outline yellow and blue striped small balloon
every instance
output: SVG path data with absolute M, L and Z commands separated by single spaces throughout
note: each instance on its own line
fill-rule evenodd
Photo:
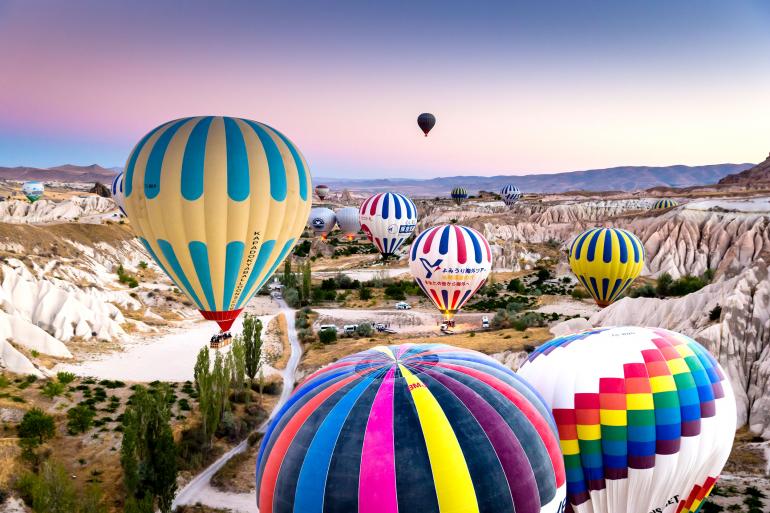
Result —
M 264 124 L 240 118 L 205 116 L 175 120 L 159 126 L 146 135 L 133 150 L 126 165 L 124 189 L 126 210 L 133 229 L 152 257 L 181 290 L 197 305 L 204 318 L 217 321 L 223 330 L 228 329 L 248 301 L 270 277 L 291 250 L 304 228 L 311 206 L 312 186 L 308 166 L 296 146 L 280 132 Z
M 570 248 L 569 261 L 572 271 L 586 288 L 599 306 L 604 307 L 617 300 L 644 268 L 645 252 L 642 242 L 633 234 L 623 229 L 605 228 L 594 228 L 577 235 Z
M 653 204 L 652 208 L 653 210 L 666 209 L 672 208 L 678 206 L 678 202 L 670 199 L 660 199 Z

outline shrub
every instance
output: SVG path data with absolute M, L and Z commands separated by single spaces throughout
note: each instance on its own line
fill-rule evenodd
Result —
M 309 343 L 315 341 L 315 335 L 311 329 L 301 329 L 297 331 L 297 335 L 300 340 L 300 342 L 305 343 Z
M 370 323 L 361 323 L 363 324 L 359 324 L 356 330 L 356 333 L 360 336 L 364 337 L 368 337 L 372 335 L 373 331 L 373 329 Z
M 647 283 L 633 289 L 628 293 L 631 298 L 643 297 L 652 298 L 657 297 L 656 290 L 651 284 Z
M 300 299 L 298 290 L 294 288 L 286 288 L 283 293 L 283 297 L 287 304 L 293 308 L 298 308 L 300 305 Z
M 330 344 L 337 341 L 337 334 L 335 330 L 321 330 L 318 334 L 319 341 L 323 344 Z
M 45 396 L 51 399 L 62 394 L 65 390 L 65 386 L 63 383 L 55 381 L 48 381 L 42 388 L 41 393 Z
M 386 297 L 395 300 L 402 300 L 406 299 L 403 288 L 395 283 L 387 285 L 384 292 Z
M 69 409 L 67 413 L 68 421 L 67 426 L 70 434 L 83 433 L 89 429 L 92 425 L 95 414 L 94 410 L 84 404 L 81 404 Z
M 144 261 L 140 261 L 138 265 L 139 268 L 143 269 L 147 269 L 148 265 L 148 263 Z
M 575 287 L 571 292 L 570 294 L 573 299 L 580 300 L 585 299 L 591 297 L 589 293 L 582 287 Z
M 670 287 L 673 282 L 673 279 L 669 273 L 664 273 L 659 276 L 657 282 L 656 289 L 657 293 L 661 296 L 668 296 Z
M 369 300 L 373 297 L 371 289 L 367 287 L 361 287 L 359 290 L 359 298 L 362 300 Z
M 685 275 L 672 283 L 669 288 L 668 294 L 674 296 L 683 296 L 701 289 L 709 283 L 704 278 L 695 276 Z
M 69 372 L 63 371 L 57 373 L 57 380 L 61 383 L 65 385 L 69 384 L 70 383 L 75 380 L 76 376 L 73 373 Z
M 722 308 L 720 305 L 716 305 L 710 312 L 709 315 L 709 319 L 712 321 L 718 321 L 721 317 L 722 312 Z

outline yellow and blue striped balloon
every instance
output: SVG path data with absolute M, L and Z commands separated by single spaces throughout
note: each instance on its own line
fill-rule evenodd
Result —
M 652 208 L 653 210 L 666 209 L 672 208 L 678 206 L 678 202 L 668 199 L 660 199 L 653 204 Z
M 607 228 L 592 228 L 577 236 L 570 247 L 569 260 L 572 271 L 593 297 L 599 306 L 604 307 L 617 300 L 644 268 L 645 252 L 642 242 L 633 234 L 623 229 Z
M 296 146 L 280 132 L 264 124 L 240 118 L 205 116 L 170 121 L 149 132 L 132 151 L 126 164 L 124 189 L 126 210 L 133 229 L 152 257 L 173 281 L 197 306 L 206 319 L 217 321 L 223 330 L 227 330 L 252 296 L 260 289 L 288 254 L 303 231 L 311 206 L 312 186 L 308 166 Z

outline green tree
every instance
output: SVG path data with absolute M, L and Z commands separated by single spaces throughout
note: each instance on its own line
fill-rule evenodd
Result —
M 232 374 L 230 358 L 225 359 L 221 352 L 217 352 L 214 361 L 213 368 L 210 364 L 209 350 L 206 345 L 199 352 L 194 371 L 196 387 L 199 395 L 198 401 L 201 417 L 203 436 L 208 446 L 220 423 L 222 414 L 229 405 L 228 397 Z
M 67 413 L 68 421 L 67 426 L 70 434 L 83 433 L 92 427 L 95 412 L 92 408 L 85 404 L 80 404 L 69 409 Z
M 229 354 L 231 361 L 231 385 L 237 394 L 241 394 L 244 388 L 245 374 L 245 353 L 246 351 L 244 341 L 242 336 L 236 336 L 233 340 Z
M 310 260 L 308 259 L 302 269 L 302 297 L 306 300 L 310 297 L 311 291 L 312 273 Z
M 664 273 L 659 276 L 657 283 L 656 290 L 659 296 L 669 296 L 669 290 L 673 282 L 673 279 L 669 273 Z
M 33 479 L 31 490 L 33 510 L 37 513 L 71 513 L 76 510 L 77 502 L 77 495 L 73 484 L 65 468 L 59 462 L 47 461 L 43 464 L 40 474 Z
M 246 373 L 252 382 L 259 371 L 261 366 L 262 356 L 262 341 L 261 337 L 262 327 L 262 322 L 256 316 L 245 314 L 243 324 L 243 339 L 245 351 L 245 361 Z
M 172 393 L 170 388 L 165 384 L 150 391 L 141 386 L 137 387 L 132 399 L 123 416 L 123 441 L 121 449 L 121 464 L 123 468 L 125 485 L 138 511 L 142 511 L 148 501 L 147 497 L 151 497 L 150 504 L 157 502 L 157 507 L 164 513 L 170 512 L 173 499 L 176 492 L 177 467 L 176 462 L 176 449 L 170 424 L 170 410 L 169 406 Z
M 21 422 L 18 427 L 18 436 L 23 439 L 28 439 L 33 442 L 32 446 L 35 447 L 40 444 L 53 437 L 55 433 L 55 427 L 54 418 L 44 412 L 39 408 L 33 408 L 27 411 L 23 417 Z
M 104 502 L 103 494 L 101 489 L 97 484 L 93 483 L 86 487 L 78 505 L 78 513 L 108 513 L 107 505 Z

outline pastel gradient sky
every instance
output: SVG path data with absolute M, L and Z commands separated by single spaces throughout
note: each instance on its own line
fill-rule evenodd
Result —
M 224 114 L 260 120 L 280 129 L 302 149 L 316 177 L 434 176 L 550 172 L 615 166 L 759 162 L 770 149 L 770 1 L 664 0 L 629 1 L 607 0 L 454 2 L 450 1 L 210 1 L 0 0 L 0 165 L 51 166 L 66 163 L 122 166 L 133 145 L 151 128 L 170 119 L 203 114 Z M 414 119 L 423 110 L 435 113 L 439 122 L 429 138 L 422 137 Z

